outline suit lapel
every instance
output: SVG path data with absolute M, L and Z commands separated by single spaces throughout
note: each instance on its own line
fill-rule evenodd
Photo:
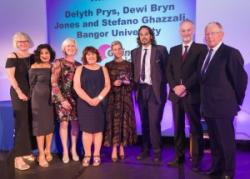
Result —
M 137 77 L 138 81 L 140 81 L 140 77 L 141 67 L 141 48 L 142 50 L 141 46 L 140 49 L 139 47 L 136 53 L 136 58 L 134 59 L 138 59 L 136 61 L 136 65 L 137 69 L 135 70 L 137 73 Z
M 151 77 L 152 80 L 152 75 L 154 72 L 153 73 L 154 67 L 155 60 L 157 60 L 156 57 L 156 49 L 153 45 L 151 49 L 150 63 Z
M 179 47 L 178 45 L 177 52 L 177 57 L 178 63 L 182 64 L 183 60 L 182 62 L 182 45 L 180 45 Z
M 217 60 L 220 56 L 223 49 L 223 45 L 224 47 L 223 43 L 215 53 L 211 60 L 210 61 L 209 65 L 206 72 L 204 76 L 204 80 L 206 78 L 209 73 L 210 73 L 212 68 L 213 68 L 214 65 L 216 65 Z

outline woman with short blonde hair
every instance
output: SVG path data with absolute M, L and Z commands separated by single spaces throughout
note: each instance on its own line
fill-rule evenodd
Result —
M 64 54 L 64 58 L 56 59 L 54 65 L 53 63 L 51 80 L 52 88 L 52 99 L 55 104 L 55 106 L 58 117 L 60 123 L 60 127 L 59 131 L 62 144 L 63 152 L 62 159 L 63 163 L 69 163 L 68 140 L 68 125 L 70 121 L 71 127 L 71 153 L 73 161 L 78 161 L 79 157 L 77 153 L 76 147 L 78 132 L 78 122 L 76 112 L 76 96 L 73 89 L 73 79 L 76 67 L 80 65 L 75 59 L 75 56 L 77 52 L 77 45 L 75 40 L 71 38 L 68 38 L 63 41 L 62 46 L 62 51 Z
M 111 160 L 114 162 L 118 162 L 118 159 L 123 160 L 125 156 L 124 147 L 135 143 L 137 138 L 136 133 L 136 127 L 134 109 L 132 98 L 132 86 L 133 88 L 131 63 L 123 59 L 124 51 L 121 41 L 115 41 L 111 43 L 111 48 L 114 58 L 111 62 L 106 63 L 105 67 L 106 66 L 109 72 L 111 83 L 111 88 L 110 92 L 108 96 L 108 102 L 106 114 L 106 125 L 104 139 L 104 145 L 112 148 Z
M 5 67 L 7 72 L 8 77 L 11 86 L 10 93 L 11 98 L 15 124 L 14 128 L 15 128 L 14 148 L 15 154 L 15 168 L 22 170 L 26 170 L 30 168 L 30 165 L 25 160 L 34 161 L 34 158 L 32 154 L 31 141 L 31 137 L 30 124 L 30 115 L 31 110 L 29 106 L 30 106 L 30 102 L 28 72 L 32 63 L 33 63 L 34 57 L 28 50 L 34 45 L 29 35 L 23 32 L 16 32 L 13 37 L 13 46 L 15 49 L 15 51 L 9 54 Z
M 13 37 L 13 43 L 12 41 L 13 45 L 13 46 L 16 50 L 18 47 L 17 43 L 20 42 L 20 39 L 23 39 L 23 41 L 27 41 L 29 44 L 29 48 L 31 48 L 35 45 L 34 44 L 32 40 L 29 35 L 23 32 L 19 32 L 15 33 Z

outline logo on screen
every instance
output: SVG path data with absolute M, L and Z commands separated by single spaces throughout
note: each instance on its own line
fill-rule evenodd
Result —
M 107 56 L 108 54 L 108 52 L 111 46 L 108 44 L 104 44 L 100 46 L 98 50 L 103 61 L 104 60 L 109 56 Z
M 107 58 L 113 57 L 112 51 L 111 50 L 111 46 L 108 44 L 104 44 L 100 46 L 99 45 L 98 51 L 101 57 L 103 63 L 104 62 L 109 59 Z M 130 52 L 130 50 L 126 50 L 125 48 L 124 53 L 124 59 L 130 61 L 131 50 Z

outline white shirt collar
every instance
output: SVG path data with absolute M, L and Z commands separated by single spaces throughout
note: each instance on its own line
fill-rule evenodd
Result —
M 150 45 L 146 47 L 144 46 L 142 46 L 142 50 L 146 49 L 151 50 L 152 46 L 153 45 Z
M 185 46 L 188 46 L 188 50 L 189 49 L 193 42 L 194 41 L 190 41 L 190 42 L 186 44 L 182 43 L 182 44 L 183 50 Z
M 214 53 L 218 50 L 222 43 L 222 41 L 214 47 L 211 49 L 213 49 L 213 53 Z M 210 49 L 209 46 L 208 49 Z

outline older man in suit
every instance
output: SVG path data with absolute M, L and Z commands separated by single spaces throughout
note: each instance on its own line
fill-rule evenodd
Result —
M 161 159 L 161 123 L 163 111 L 166 100 L 166 83 L 165 70 L 167 62 L 168 57 L 168 53 L 166 47 L 162 46 L 156 44 L 155 38 L 153 30 L 149 27 L 144 25 L 139 28 L 138 32 L 138 36 L 137 40 L 139 47 L 133 50 L 132 50 L 131 54 L 133 75 L 133 79 L 135 83 L 136 96 L 136 100 L 138 101 L 141 120 L 142 122 L 142 149 L 141 153 L 137 157 L 137 159 L 140 160 L 147 158 L 149 155 L 149 147 L 151 143 L 153 148 L 154 154 L 153 161 L 158 163 Z
M 172 102 L 172 106 L 174 122 L 174 138 L 176 155 L 173 161 L 168 162 L 168 166 L 177 167 L 184 162 L 185 156 L 185 113 L 189 120 L 190 128 L 190 132 L 192 136 L 192 168 L 195 172 L 199 170 L 199 164 L 203 154 L 203 138 L 202 127 L 200 121 L 200 89 L 197 72 L 199 61 L 201 54 L 206 51 L 206 45 L 200 44 L 193 42 L 194 28 L 193 22 L 189 20 L 184 20 L 186 21 L 181 22 L 179 31 L 182 39 L 182 44 L 176 46 L 171 48 L 170 51 L 169 61 L 167 71 L 167 76 L 170 87 L 170 91 L 169 98 Z
M 208 52 L 204 55 L 203 60 L 200 66 L 201 101 L 201 111 L 207 123 L 210 140 L 212 156 L 212 165 L 210 169 L 205 172 L 207 175 L 222 174 L 222 178 L 233 178 L 235 173 L 235 152 L 236 148 L 235 141 L 235 135 L 233 123 L 234 118 L 240 109 L 240 105 L 242 105 L 247 84 L 247 75 L 244 69 L 244 62 L 240 53 L 237 49 L 227 46 L 222 42 L 224 33 L 222 25 L 218 22 L 210 22 L 205 28 L 205 38 L 208 48 Z

